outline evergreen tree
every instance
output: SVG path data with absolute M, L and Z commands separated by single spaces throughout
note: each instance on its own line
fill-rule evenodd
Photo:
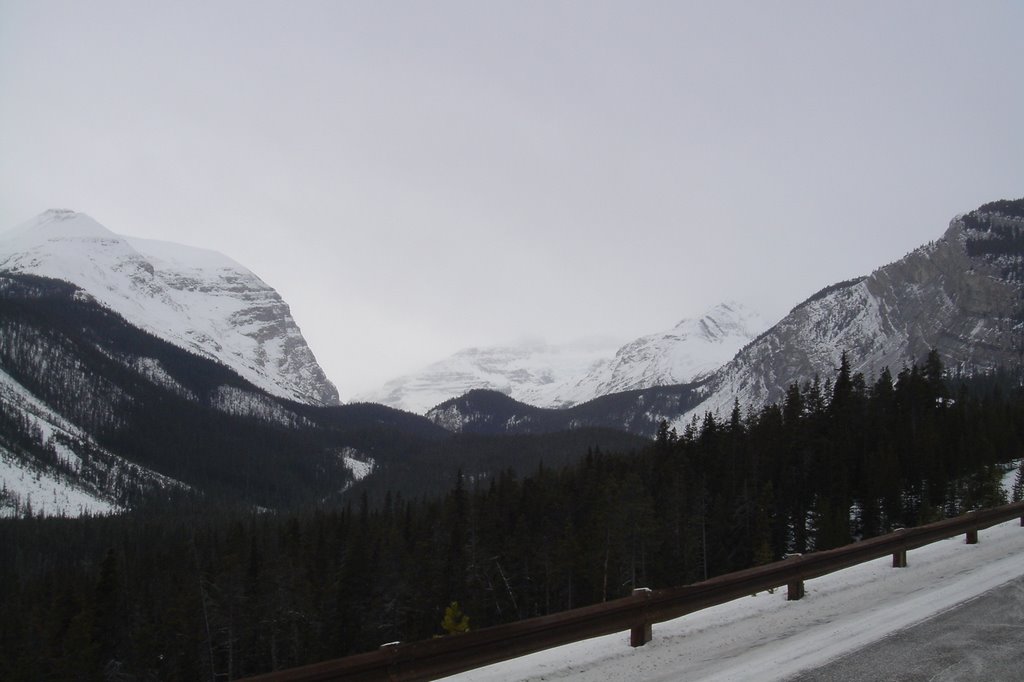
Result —
M 100 572 L 94 593 L 92 632 L 92 644 L 94 660 L 99 672 L 116 665 L 118 644 L 120 640 L 120 583 L 117 556 L 113 548 L 109 548 L 100 566 Z
M 457 601 L 452 601 L 445 610 L 444 617 L 441 624 L 442 629 L 449 635 L 458 634 L 469 632 L 469 617 L 463 613 Z

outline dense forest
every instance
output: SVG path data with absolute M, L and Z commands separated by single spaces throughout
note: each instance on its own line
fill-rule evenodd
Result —
M 374 649 L 382 643 L 441 635 L 457 621 L 475 628 L 594 603 L 628 594 L 634 588 L 678 585 L 780 558 L 783 553 L 812 551 L 1005 501 L 1000 482 L 1007 464 L 1024 450 L 1024 401 L 1019 376 L 1000 375 L 962 380 L 946 376 L 935 352 L 923 364 L 869 378 L 851 372 L 845 356 L 835 377 L 790 387 L 782 403 L 743 413 L 739 405 L 723 420 L 707 415 L 677 433 L 664 425 L 644 449 L 618 453 L 593 450 L 575 464 L 506 471 L 481 479 L 457 474 L 443 497 L 414 499 L 386 493 L 375 503 L 366 494 L 345 508 L 271 513 L 222 508 L 141 508 L 130 514 L 92 519 L 24 519 L 0 521 L 0 675 L 1 679 L 224 680 Z

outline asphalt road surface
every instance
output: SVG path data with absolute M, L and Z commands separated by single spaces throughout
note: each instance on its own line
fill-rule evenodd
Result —
M 1024 681 L 1024 576 L 909 628 L 900 631 L 823 666 L 791 678 L 791 682 L 886 680 L 899 681 L 950 681 L 955 680 Z

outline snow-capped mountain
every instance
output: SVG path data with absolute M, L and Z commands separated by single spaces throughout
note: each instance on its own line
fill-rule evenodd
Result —
M 280 397 L 316 405 L 337 404 L 339 392 L 327 378 L 306 343 L 287 306 L 277 292 L 244 267 L 219 253 L 165 242 L 137 239 L 115 234 L 85 214 L 64 210 L 51 210 L 0 235 L 0 272 L 32 274 L 71 282 L 102 305 L 114 311 L 139 328 L 204 357 L 220 362 L 254 385 Z
M 494 390 L 505 394 L 520 402 L 539 407 L 566 408 L 604 395 L 649 387 L 693 382 L 704 378 L 728 360 L 767 326 L 758 314 L 735 301 L 717 305 L 698 318 L 684 319 L 669 331 L 643 336 L 620 347 L 607 340 L 594 340 L 562 345 L 538 343 L 463 350 L 418 372 L 390 381 L 381 390 L 359 396 L 360 400 L 376 402 L 421 414 L 446 400 L 477 389 Z
M 599 396 L 645 388 L 695 382 L 704 379 L 729 360 L 744 346 L 767 327 L 759 314 L 737 302 L 725 302 L 714 307 L 698 318 L 684 319 L 669 331 L 641 337 L 619 348 L 612 359 L 594 366 L 588 374 L 563 390 L 566 404 L 581 403 Z
M 448 399 L 475 389 L 486 389 L 498 391 L 528 404 L 564 406 L 576 401 L 568 395 L 567 387 L 611 357 L 617 344 L 611 340 L 592 339 L 570 344 L 556 345 L 535 341 L 516 345 L 465 349 L 418 372 L 391 380 L 378 390 L 360 395 L 357 400 L 378 403 L 420 414 Z
M 920 247 L 895 263 L 879 268 L 869 276 L 830 286 L 793 309 L 791 313 L 714 374 L 702 389 L 703 399 L 682 416 L 665 414 L 680 426 L 693 416 L 709 412 L 726 415 L 736 399 L 741 405 L 757 407 L 780 399 L 790 383 L 834 376 L 842 352 L 847 352 L 853 372 L 862 372 L 869 380 L 887 366 L 895 373 L 902 367 L 921 360 L 932 348 L 938 351 L 946 367 L 969 373 L 1020 364 L 1024 347 L 1024 199 L 989 203 L 970 213 L 954 218 L 941 239 Z

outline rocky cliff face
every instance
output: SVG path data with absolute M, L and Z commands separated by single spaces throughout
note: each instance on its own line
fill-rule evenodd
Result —
M 169 243 L 124 237 L 113 233 L 83 213 L 52 209 L 0 236 L 0 271 L 37 275 L 71 282 L 104 306 L 116 312 L 137 327 L 198 354 L 226 365 L 251 383 L 277 396 L 315 405 L 338 404 L 338 392 L 322 371 L 280 295 L 251 272 L 219 253 Z
M 921 359 L 934 347 L 948 368 L 972 372 L 1020 363 L 1024 345 L 1024 275 L 1024 200 L 988 204 L 969 214 L 955 218 L 941 239 L 915 250 L 902 259 L 875 271 L 871 276 L 829 287 L 799 306 L 715 373 L 703 388 L 704 400 L 675 423 L 682 424 L 693 415 L 709 411 L 725 415 L 735 401 L 756 407 L 780 399 L 789 383 L 834 376 L 842 352 L 848 352 L 852 369 L 874 377 L 886 366 L 894 370 Z

